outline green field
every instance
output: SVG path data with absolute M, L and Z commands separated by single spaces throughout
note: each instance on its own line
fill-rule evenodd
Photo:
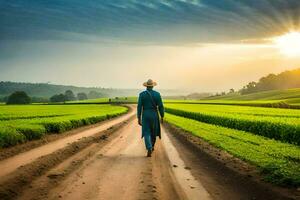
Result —
M 109 98 L 99 98 L 95 99 L 89 99 L 83 100 L 71 101 L 67 101 L 66 104 L 88 104 L 101 103 L 99 104 L 104 103 L 109 103 Z
M 283 108 L 287 108 L 300 109 L 300 87 L 295 89 L 281 90 L 275 90 L 242 95 L 238 93 L 232 93 L 221 96 L 217 96 L 209 97 L 201 99 L 193 100 L 179 100 L 165 99 L 164 102 L 168 104 L 174 103 L 191 104 L 206 104 L 229 105 L 238 105 L 247 106 L 262 107 Z
M 194 135 L 203 139 L 213 145 L 224 150 L 233 155 L 258 167 L 266 180 L 275 184 L 299 187 L 300 185 L 300 148 L 297 146 L 273 140 L 246 132 L 222 127 L 193 120 L 169 114 L 166 114 L 166 121 L 189 132 Z
M 116 97 L 114 98 L 105 98 L 91 99 L 76 101 L 69 101 L 65 103 L 67 104 L 99 104 L 116 103 L 137 103 L 137 97 Z
M 175 100 L 167 99 L 163 101 L 165 102 L 163 103 L 170 104 L 180 104 L 178 103 L 185 104 L 206 104 L 225 105 L 234 105 L 247 106 L 262 107 L 281 108 L 298 108 L 297 104 L 287 104 L 286 102 L 279 100 Z
M 85 125 L 92 124 L 124 113 L 128 110 L 126 107 L 107 105 L 28 105 L 12 106 L 0 105 L 0 147 L 5 147 L 10 146 L 30 140 L 41 138 L 43 135 L 51 133 L 59 133 Z
M 295 89 L 279 90 L 275 90 L 260 92 L 242 95 L 238 93 L 227 94 L 227 95 L 222 96 L 210 97 L 203 100 L 217 100 L 227 102 L 245 103 L 254 104 L 264 104 L 268 105 L 268 104 L 272 105 L 270 107 L 274 106 L 275 108 L 279 103 L 282 105 L 286 104 L 287 105 L 295 106 L 300 105 L 300 88 L 293 88 Z
M 279 90 L 275 90 L 260 92 L 255 93 L 247 94 L 242 95 L 237 93 L 228 94 L 224 96 L 210 97 L 206 99 L 217 100 L 291 100 L 293 99 L 299 102 L 300 104 L 300 88 L 293 88 L 295 89 Z
M 222 126 L 250 132 L 259 135 L 294 144 L 300 145 L 300 110 L 291 109 L 269 108 L 255 107 L 243 106 L 221 105 L 190 104 L 168 104 L 166 107 L 166 111 L 173 114 L 197 120 L 203 122 Z

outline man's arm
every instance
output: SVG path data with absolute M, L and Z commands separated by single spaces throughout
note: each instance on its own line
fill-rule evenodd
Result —
M 164 117 L 164 108 L 161 96 L 159 93 L 158 103 L 158 107 L 160 115 L 163 120 Z
M 142 98 L 140 93 L 138 100 L 137 113 L 138 122 L 141 126 L 142 125 L 141 121 L 142 107 Z

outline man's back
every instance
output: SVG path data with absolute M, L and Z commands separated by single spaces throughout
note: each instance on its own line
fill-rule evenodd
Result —
M 153 103 L 158 107 L 160 114 L 161 117 L 165 116 L 164 115 L 164 110 L 162 101 L 160 93 L 152 89 L 147 89 L 139 94 L 138 109 L 138 116 L 140 111 L 141 112 L 143 111 L 141 110 L 155 109 Z

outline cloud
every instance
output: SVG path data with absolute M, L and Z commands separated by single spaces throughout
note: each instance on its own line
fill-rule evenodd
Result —
M 89 0 L 54 0 L 50 1 L 34 0 L 0 0 L 0 40 L 79 40 L 84 38 L 88 41 L 100 41 L 104 39 L 120 41 L 174 45 L 178 44 L 212 42 L 228 42 L 262 38 L 288 31 L 293 28 L 299 28 L 300 0 L 184 0 L 126 0 L 103 0 L 99 1 Z M 75 35 L 86 35 L 83 37 L 79 37 Z

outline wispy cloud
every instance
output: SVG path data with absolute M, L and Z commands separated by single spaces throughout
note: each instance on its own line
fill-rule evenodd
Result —
M 220 42 L 235 41 L 264 38 L 276 34 L 285 32 L 291 29 L 299 28 L 300 20 L 300 0 L 294 0 L 181 0 L 113 0 L 103 0 L 99 1 L 89 0 L 54 0 L 50 1 L 34 0 L 0 0 L 0 40 L 80 40 L 76 35 L 83 35 L 95 41 L 103 38 L 120 41 L 145 42 L 164 44 L 177 44 L 211 42 Z

